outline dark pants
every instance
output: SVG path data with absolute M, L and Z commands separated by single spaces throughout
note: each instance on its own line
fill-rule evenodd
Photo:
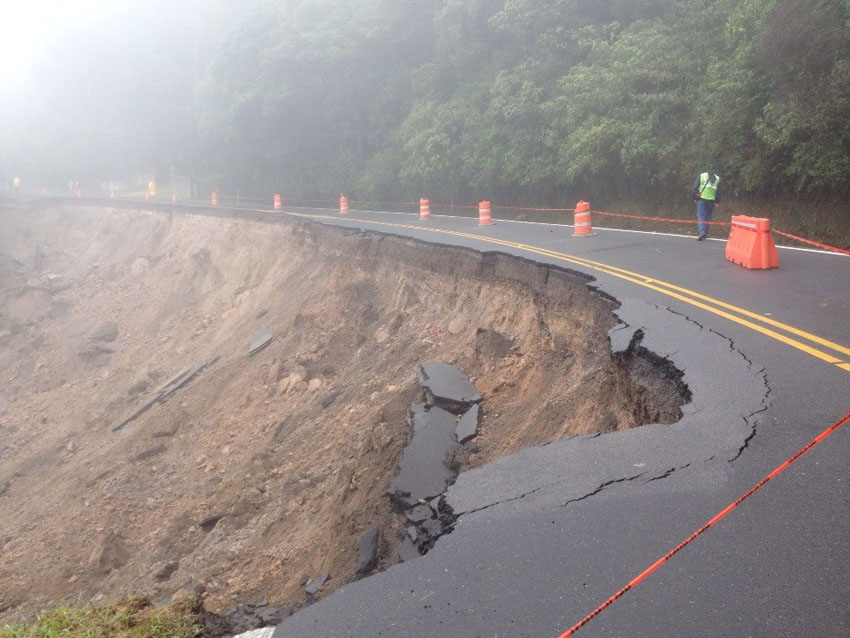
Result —
M 699 235 L 703 236 L 708 234 L 709 224 L 702 222 L 710 222 L 711 220 L 715 202 L 710 200 L 700 199 L 697 204 L 697 211 L 698 227 L 698 231 Z

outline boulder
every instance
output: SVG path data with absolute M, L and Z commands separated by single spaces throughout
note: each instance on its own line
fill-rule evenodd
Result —
M 91 554 L 89 561 L 90 567 L 97 572 L 107 574 L 111 571 L 127 564 L 130 554 L 124 543 L 123 539 L 116 534 L 110 533 L 101 541 Z

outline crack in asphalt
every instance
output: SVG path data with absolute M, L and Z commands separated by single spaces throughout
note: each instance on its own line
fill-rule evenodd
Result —
M 491 508 L 500 505 L 523 499 L 524 498 L 546 488 L 553 487 L 569 479 L 564 478 L 548 484 L 540 486 L 523 494 L 506 499 L 490 503 L 481 507 L 457 513 L 457 517 L 463 516 L 480 512 Z
M 767 374 L 764 367 L 757 373 L 762 379 L 766 390 L 758 409 L 746 415 L 742 415 L 745 424 L 751 431 L 744 439 L 736 454 L 726 462 L 732 463 L 737 460 L 749 446 L 757 432 L 757 421 L 754 416 L 767 410 L 771 402 L 772 389 L 767 379 Z M 669 312 L 697 325 L 702 329 L 707 330 L 728 342 L 730 351 L 739 355 L 748 365 L 752 369 L 755 364 L 742 350 L 737 347 L 733 339 L 710 327 L 706 327 L 686 314 L 667 307 L 653 304 L 657 309 L 665 309 Z
M 654 481 L 661 480 L 667 478 L 675 472 L 679 470 L 685 469 L 691 465 L 691 462 L 681 466 L 671 468 L 667 470 L 663 473 L 659 475 L 652 477 L 642 483 L 645 485 Z
M 637 479 L 646 474 L 646 472 L 642 472 L 638 474 L 630 477 L 625 477 L 608 481 L 601 484 L 594 490 L 576 499 L 571 499 L 560 505 L 557 507 L 565 507 L 572 503 L 578 502 L 592 497 L 598 494 L 610 486 L 614 484 L 632 481 Z
M 751 430 L 750 434 L 745 438 L 736 455 L 727 461 L 731 463 L 738 459 L 749 446 L 757 432 L 757 419 L 753 418 L 758 414 L 764 412 L 770 407 L 772 390 L 768 382 L 766 370 L 763 367 L 759 373 L 766 388 L 760 408 L 743 417 L 744 421 Z

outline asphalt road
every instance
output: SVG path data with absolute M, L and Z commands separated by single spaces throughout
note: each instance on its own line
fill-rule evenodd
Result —
M 423 557 L 349 585 L 286 620 L 273 634 L 275 638 L 448 636 L 457 638 L 558 637 L 850 410 L 850 257 L 781 249 L 779 269 L 753 272 L 725 261 L 723 241 L 697 242 L 692 238 L 598 229 L 598 236 L 577 239 L 563 226 L 500 221 L 494 209 L 495 226 L 478 227 L 476 219 L 439 217 L 421 223 L 415 215 L 287 209 L 286 214 L 431 242 L 513 254 L 592 275 L 592 285 L 619 300 L 622 325 L 610 333 L 613 348 L 623 348 L 637 328 L 645 333 L 642 344 L 680 368 L 693 396 L 676 425 L 651 425 L 602 436 L 576 437 L 525 450 L 460 476 L 446 496 L 458 516 L 456 528 Z M 578 631 L 575 636 L 675 637 L 849 637 L 850 629 L 850 423 L 814 448 Z M 280 214 L 247 211 L 237 214 L 269 220 Z M 231 215 L 231 210 L 205 208 L 202 214 Z M 78 202 L 143 207 L 139 202 Z
M 749 271 L 724 260 L 725 242 L 599 229 L 596 237 L 576 239 L 564 226 L 505 222 L 481 228 L 474 219 L 436 217 L 424 222 L 405 214 L 292 210 L 322 223 L 338 224 L 482 250 L 503 252 L 556 264 L 594 276 L 593 286 L 621 301 L 622 334 L 611 333 L 616 348 L 638 327 L 645 331 L 644 346 L 669 359 L 683 371 L 694 398 L 677 425 L 654 425 L 597 437 L 577 437 L 530 449 L 461 476 L 446 497 L 459 516 L 455 531 L 441 538 L 428 555 L 350 585 L 287 619 L 274 633 L 275 638 L 368 636 L 539 637 L 560 635 L 850 410 L 850 257 L 781 249 L 778 270 Z M 791 636 L 850 637 L 850 424 L 830 436 L 577 632 L 577 636 Z

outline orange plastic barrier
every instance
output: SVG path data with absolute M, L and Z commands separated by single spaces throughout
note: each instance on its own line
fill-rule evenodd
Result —
M 778 253 L 771 234 L 770 220 L 766 218 L 758 218 L 746 216 L 732 216 L 730 233 L 726 248 L 726 258 L 730 261 L 749 269 L 766 269 L 777 268 L 779 264 Z
M 479 204 L 479 226 L 487 225 L 491 225 L 494 223 L 491 218 L 491 207 L 489 201 L 480 201 Z
M 275 193 L 273 197 L 273 206 L 274 210 L 281 210 L 282 206 L 282 198 L 281 194 L 277 193 Z
M 421 198 L 419 203 L 420 207 L 420 211 L 419 220 L 427 220 L 431 218 L 430 207 L 430 199 Z
M 587 237 L 596 235 L 592 231 L 592 226 L 590 208 L 590 203 L 581 199 L 576 205 L 574 219 L 574 230 L 573 237 Z
M 345 214 L 349 213 L 348 198 L 341 194 L 339 202 L 340 214 Z
M 211 194 L 211 205 L 214 206 L 218 206 L 219 204 L 219 199 L 218 192 L 214 190 Z

